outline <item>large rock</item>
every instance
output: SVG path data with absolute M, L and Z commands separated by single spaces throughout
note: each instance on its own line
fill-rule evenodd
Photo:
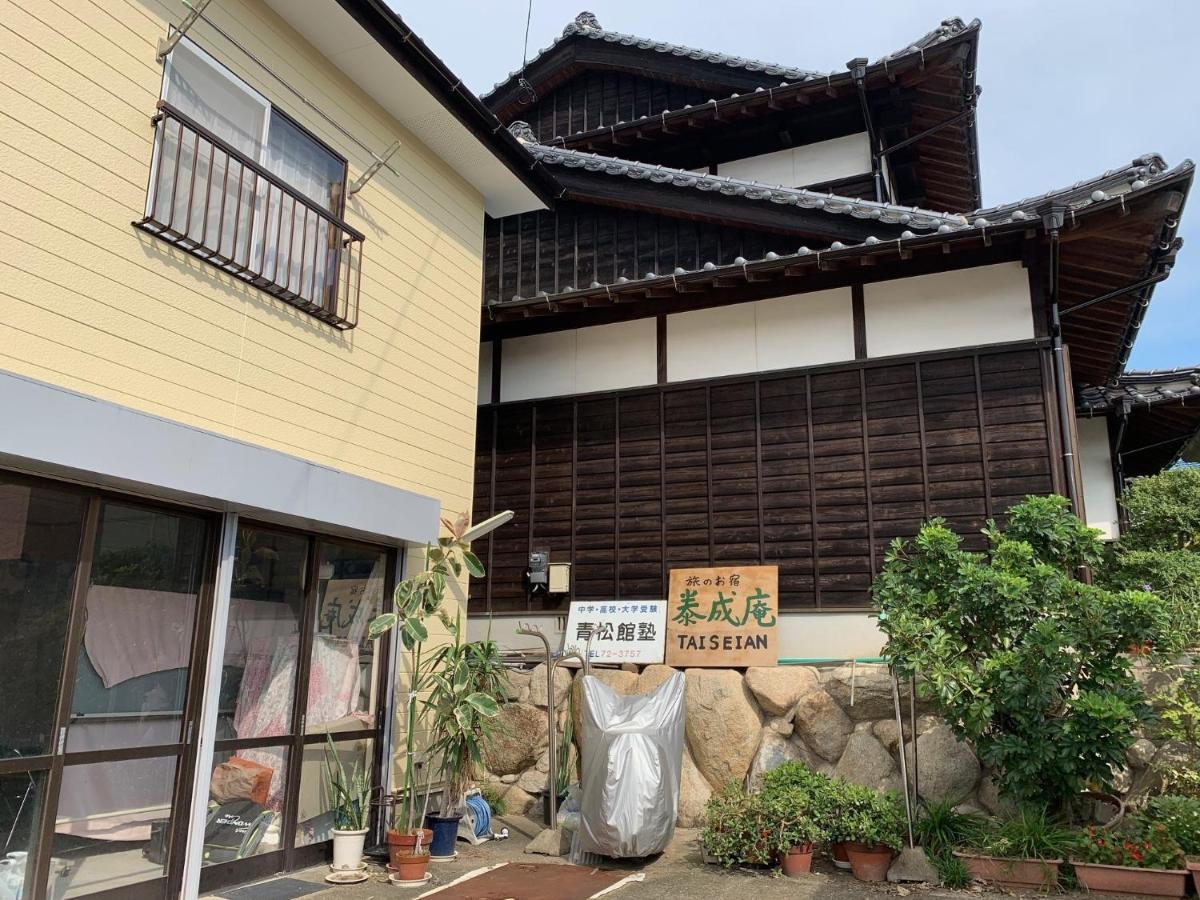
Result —
M 855 726 L 839 705 L 829 694 L 821 689 L 805 695 L 796 705 L 792 723 L 796 733 L 810 749 L 829 762 L 839 761 Z
M 535 769 L 530 769 L 521 774 L 517 783 L 520 788 L 530 794 L 538 794 L 543 793 L 547 790 L 548 780 L 547 773 L 538 771 Z
M 1162 792 L 1165 786 L 1163 775 L 1164 770 L 1177 770 L 1192 763 L 1192 752 L 1188 745 L 1179 741 L 1170 740 L 1163 743 L 1155 753 L 1153 758 L 1147 766 L 1136 774 L 1125 798 L 1126 802 L 1134 806 L 1142 806 L 1150 796 Z
M 512 784 L 501 791 L 501 796 L 506 803 L 506 815 L 524 815 L 538 800 L 517 784 Z
M 508 670 L 508 682 L 504 689 L 504 695 L 503 699 L 507 702 L 527 702 L 530 694 L 530 672 L 518 670 Z
M 759 747 L 749 771 L 748 784 L 751 790 L 759 790 L 762 785 L 763 775 L 788 761 L 802 759 L 802 753 L 796 744 L 780 735 L 769 727 L 764 727 Z
M 525 703 L 512 703 L 502 707 L 491 739 L 484 748 L 483 760 L 487 770 L 497 775 L 518 774 L 535 764 L 541 751 L 547 746 L 547 718 L 546 711 Z
M 894 719 L 883 719 L 874 723 L 872 727 L 873 734 L 889 752 L 894 753 L 898 752 L 900 731 Z M 906 734 L 906 744 L 909 736 Z
M 977 758 L 969 745 L 958 740 L 948 726 L 940 724 L 918 737 L 917 742 L 918 772 L 920 796 L 930 803 L 946 801 L 952 804 L 959 804 L 971 795 L 979 781 L 981 770 Z M 911 773 L 913 762 L 912 746 L 906 748 L 906 761 Z
M 1141 770 L 1147 767 L 1153 759 L 1157 749 L 1154 743 L 1145 738 L 1139 738 L 1125 751 L 1126 760 L 1133 769 Z
M 824 688 L 843 709 L 848 716 L 856 721 L 895 718 L 891 678 L 886 666 L 842 666 L 827 672 L 824 681 Z M 901 696 L 903 712 L 907 716 L 907 692 L 903 691 Z M 852 692 L 854 703 L 850 704 Z
M 1005 817 L 1009 816 L 1016 811 L 1015 806 L 1000 795 L 997 783 L 990 774 L 985 773 L 981 779 L 977 795 L 979 803 L 992 815 Z
M 697 767 L 713 787 L 720 788 L 730 781 L 741 782 L 746 775 L 758 748 L 762 726 L 759 712 L 740 674 L 732 669 L 686 669 L 686 737 Z
M 804 763 L 812 770 L 825 775 L 832 775 L 834 768 L 834 763 L 827 761 L 811 750 L 798 735 L 793 735 L 791 740 L 797 759 Z
M 704 825 L 706 806 L 712 794 L 711 786 L 700 772 L 686 746 L 683 752 L 677 823 L 678 827 L 689 828 L 697 828 Z
M 844 752 L 834 770 L 834 775 L 854 783 L 880 790 L 895 789 L 901 786 L 895 761 L 876 738 L 868 732 L 859 732 L 851 735 Z
M 745 675 L 745 682 L 765 712 L 771 717 L 788 716 L 800 698 L 820 688 L 820 676 L 814 668 L 798 666 L 749 667 Z
M 648 694 L 659 686 L 678 670 L 670 666 L 659 664 L 650 664 L 639 674 L 635 693 L 642 695 Z
M 536 706 L 545 707 L 549 706 L 546 664 L 540 663 L 530 673 L 530 686 L 529 702 Z M 567 693 L 571 686 L 572 677 L 569 670 L 559 665 L 554 672 L 554 705 L 556 709 L 566 702 Z

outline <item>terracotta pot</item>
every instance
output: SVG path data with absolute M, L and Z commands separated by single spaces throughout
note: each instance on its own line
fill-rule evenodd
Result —
M 1191 873 L 1196 893 L 1200 896 L 1200 858 L 1188 859 L 1187 865 L 1188 869 Z
M 432 840 L 432 830 L 421 828 L 409 833 L 403 833 L 395 829 L 389 829 L 386 836 L 389 852 L 389 860 L 393 868 L 398 870 L 400 864 L 399 860 L 403 857 L 417 855 L 418 845 L 418 838 L 420 852 L 428 855 L 428 849 Z
M 846 851 L 853 874 L 859 880 L 869 882 L 881 882 L 885 880 L 894 854 L 892 848 L 882 844 L 868 845 L 856 842 L 846 842 Z
M 779 856 L 779 864 L 784 875 L 790 877 L 797 878 L 810 873 L 811 869 L 813 853 L 813 844 L 809 842 L 802 845 L 794 846 Z
M 1058 871 L 1063 859 L 1042 860 L 1025 858 L 1010 859 L 956 852 L 953 855 L 962 861 L 974 879 L 1010 888 L 1031 888 L 1045 890 L 1056 888 L 1058 883 Z
M 836 841 L 831 843 L 831 850 L 833 862 L 836 867 L 842 869 L 850 869 L 850 864 L 846 849 L 846 842 L 842 841 Z
M 1188 870 L 1168 870 L 1105 865 L 1072 861 L 1079 882 L 1090 891 L 1130 894 L 1151 898 L 1183 898 L 1187 892 Z
M 393 867 L 397 879 L 401 881 L 419 881 L 425 878 L 431 855 L 427 852 L 419 855 L 400 855 Z

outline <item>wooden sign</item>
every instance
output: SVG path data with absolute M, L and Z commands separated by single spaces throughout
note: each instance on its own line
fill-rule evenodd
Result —
M 775 666 L 778 659 L 778 566 L 734 567 L 671 570 L 668 600 L 666 664 L 677 667 L 722 667 Z

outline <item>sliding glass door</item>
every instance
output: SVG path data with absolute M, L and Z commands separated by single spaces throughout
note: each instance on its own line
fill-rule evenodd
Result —
M 200 614 L 211 589 L 204 576 L 212 570 L 212 520 L 204 516 L 101 496 L 44 482 L 19 480 L 0 474 L 0 666 L 7 688 L 0 712 L 0 832 L 6 842 L 0 866 L 0 896 L 148 898 L 166 897 L 182 866 L 183 828 L 189 810 L 192 757 L 189 741 L 201 688 L 193 661 L 204 655 Z
M 325 763 L 328 741 L 349 772 L 355 765 L 371 768 L 378 784 L 379 766 L 377 755 L 386 713 L 384 644 L 367 638 L 368 622 L 384 609 L 393 577 L 394 554 L 385 549 L 337 541 L 271 526 L 243 522 L 238 533 L 228 619 L 201 888 L 207 890 L 323 860 L 332 828 Z

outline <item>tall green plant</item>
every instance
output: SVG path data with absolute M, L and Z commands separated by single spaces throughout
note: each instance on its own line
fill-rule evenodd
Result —
M 925 694 L 934 700 L 959 738 L 972 740 L 982 760 L 997 770 L 1000 791 L 1017 802 L 1057 805 L 1088 785 L 1109 785 L 1138 729 L 1151 718 L 1150 708 L 1132 675 L 1126 652 L 1133 645 L 1157 642 L 1161 620 L 1161 601 L 1145 591 L 1111 591 L 1072 578 L 1079 565 L 1094 564 L 1103 555 L 1098 533 L 1077 520 L 1063 497 L 1030 497 L 1012 509 L 1005 531 L 992 522 L 983 530 L 991 546 L 987 553 L 964 551 L 959 537 L 938 518 L 924 526 L 912 542 L 894 541 L 874 587 L 881 627 L 888 639 L 884 653 L 901 674 L 921 674 Z
M 462 810 L 476 767 L 482 764 L 482 753 L 493 733 L 500 710 L 498 699 L 502 694 L 508 679 L 497 644 L 492 641 L 464 642 L 461 618 L 451 628 L 452 642 L 437 649 L 429 658 L 430 680 L 429 694 L 425 702 L 432 739 L 428 750 L 439 762 L 439 770 L 446 786 L 442 796 L 441 814 L 449 816 Z
M 370 810 L 371 780 L 369 771 L 361 758 L 357 760 L 351 772 L 347 773 L 331 737 L 327 733 L 325 753 L 326 787 L 329 808 L 333 815 L 335 830 L 359 831 L 368 828 Z
M 464 571 L 477 578 L 485 574 L 481 561 L 471 551 L 464 538 L 469 522 L 465 513 L 453 522 L 443 519 L 442 523 L 449 534 L 426 548 L 424 570 L 398 583 L 394 593 L 394 611 L 382 614 L 371 622 L 368 633 L 371 638 L 379 637 L 397 627 L 408 664 L 408 687 L 405 704 L 405 786 L 395 825 L 408 833 L 416 833 L 424 812 L 418 819 L 417 798 L 420 792 L 417 774 L 417 735 L 424 731 L 428 704 L 419 702 L 419 697 L 431 687 L 434 670 L 428 663 L 430 654 L 424 647 L 429 637 L 427 621 L 436 616 L 453 635 L 457 628 L 443 607 L 448 582 L 462 576 Z M 425 801 L 427 805 L 430 783 L 427 779 L 425 786 Z

